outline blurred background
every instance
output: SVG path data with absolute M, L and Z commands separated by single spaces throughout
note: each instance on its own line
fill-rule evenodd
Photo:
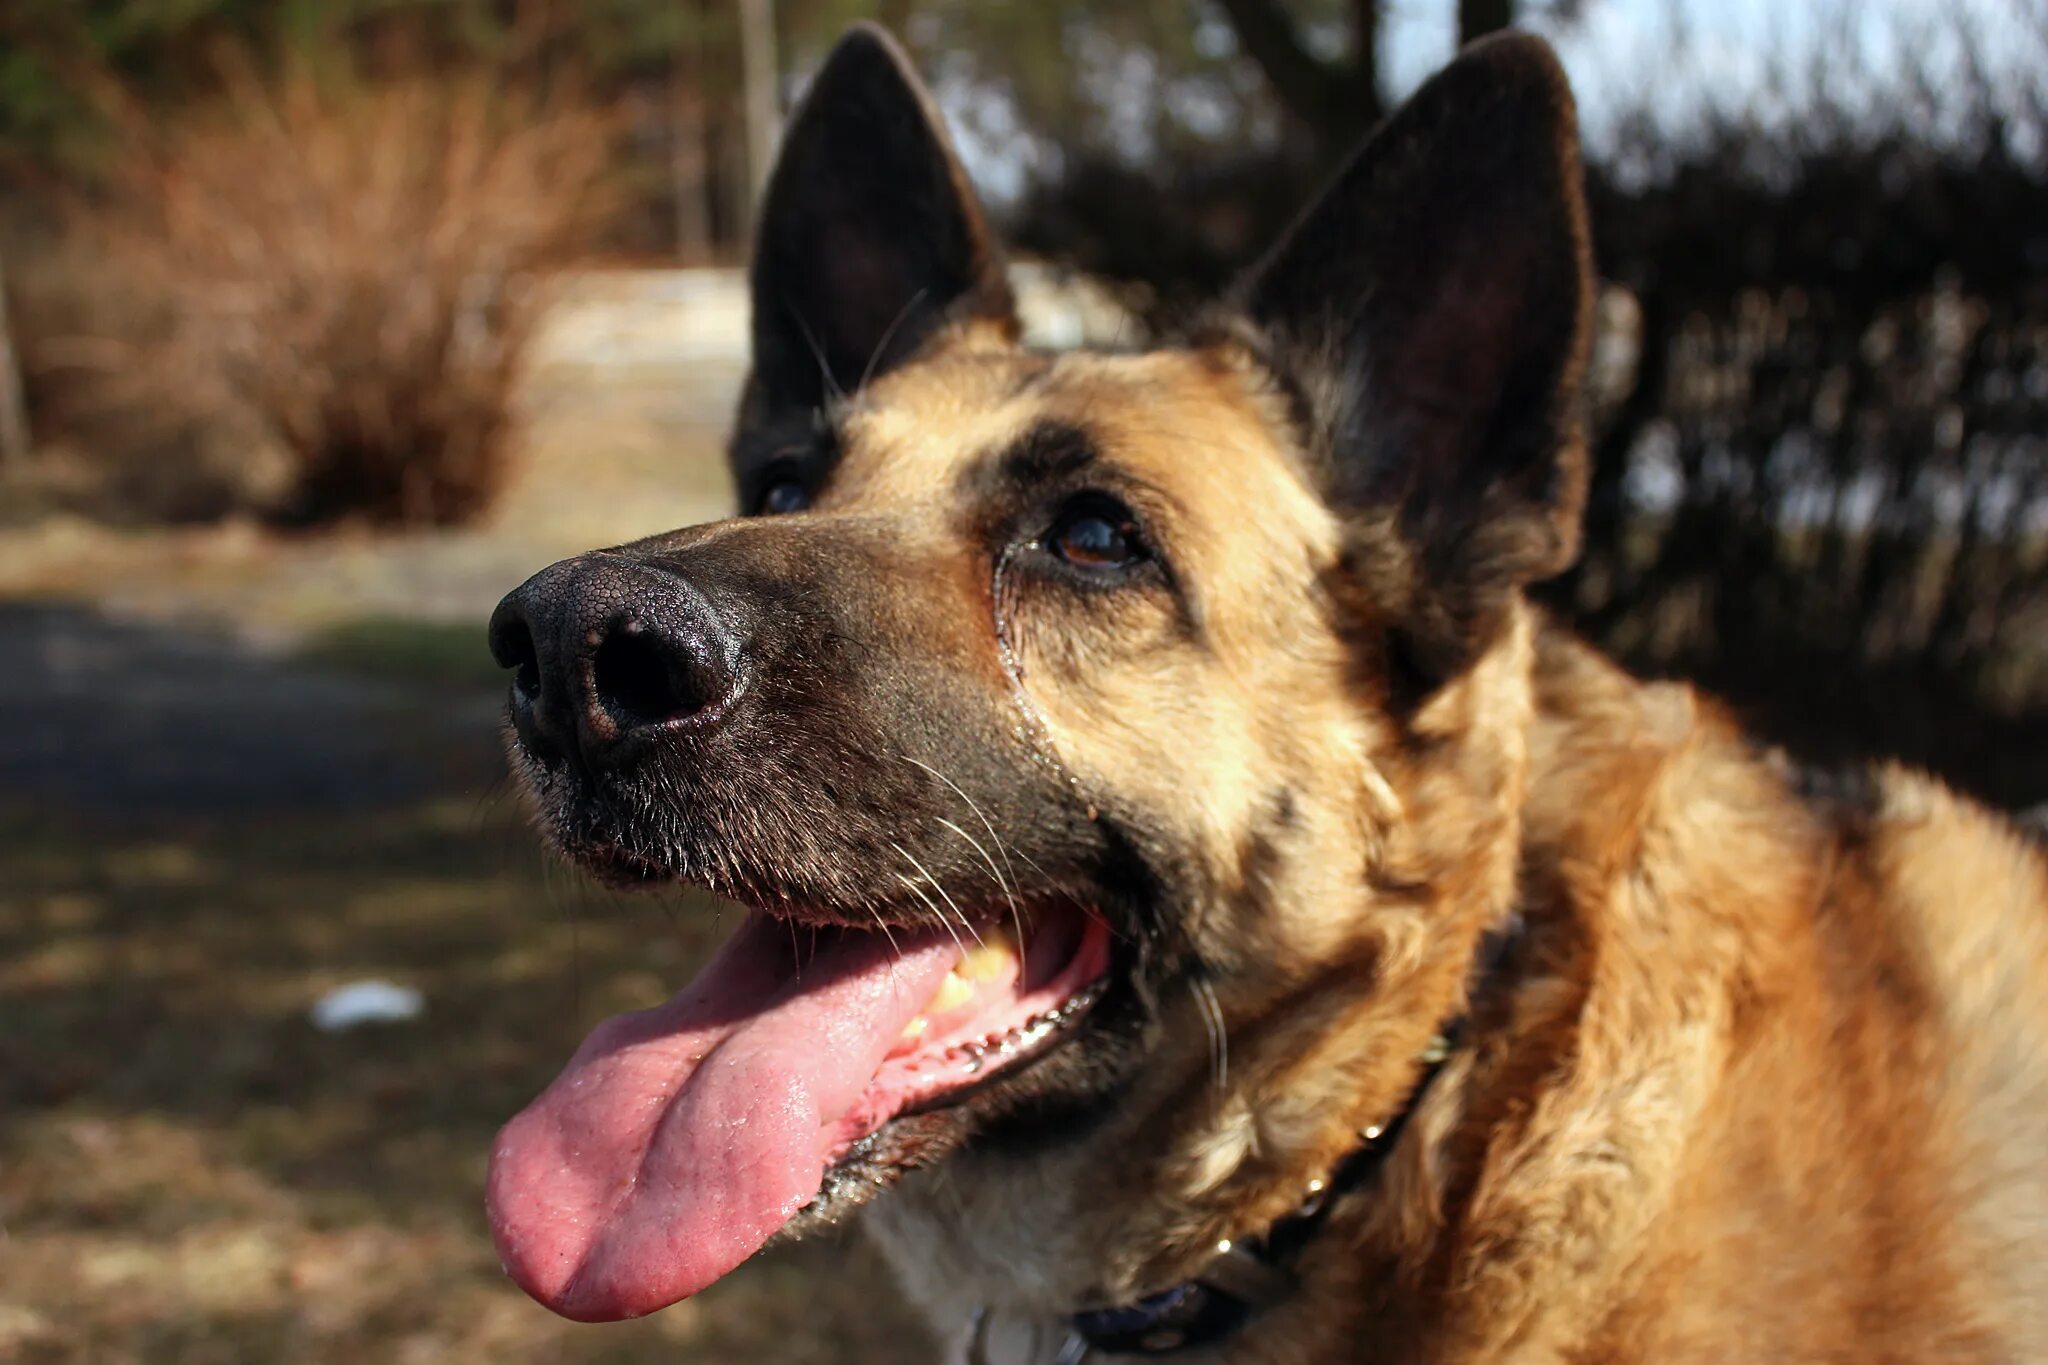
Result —
M 1050 343 L 1136 338 L 1185 314 L 1251 258 L 1378 115 L 1471 37 L 1514 22 L 1553 36 L 1581 92 L 1602 279 L 1594 379 L 1598 465 L 1585 561 L 1545 595 L 1583 630 L 1644 671 L 1696 677 L 1798 757 L 1899 756 L 2011 810 L 2048 802 L 2048 18 L 2039 0 L 883 0 L 174 0 L 10 0 L 0 23 L 0 1359 L 32 1361 L 898 1361 L 925 1351 L 859 1244 L 822 1242 L 769 1256 L 693 1302 L 628 1327 L 570 1327 L 529 1304 L 500 1277 L 482 1225 L 479 1188 L 489 1140 L 603 1014 L 665 997 L 716 936 L 715 909 L 686 897 L 610 899 L 543 859 L 502 779 L 483 620 L 500 594 L 554 557 L 727 512 L 720 444 L 744 366 L 748 218 L 783 114 L 844 22 L 877 16 L 914 50 L 1020 259 L 1032 331 Z

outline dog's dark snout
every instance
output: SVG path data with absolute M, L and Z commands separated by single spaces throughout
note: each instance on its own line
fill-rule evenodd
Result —
M 490 646 L 498 664 L 512 671 L 511 711 L 515 727 L 528 748 L 547 761 L 574 756 L 593 769 L 614 762 L 633 748 L 630 742 L 668 731 L 705 728 L 718 722 L 739 681 L 742 630 L 687 579 L 665 568 L 607 553 L 566 560 L 538 574 L 501 601 L 490 624 Z

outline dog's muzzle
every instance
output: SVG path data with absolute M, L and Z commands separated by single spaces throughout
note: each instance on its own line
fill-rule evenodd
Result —
M 514 671 L 510 716 L 521 741 L 543 761 L 573 759 L 589 772 L 613 767 L 654 739 L 714 728 L 723 720 L 743 680 L 743 649 L 749 630 L 730 610 L 718 607 L 685 577 L 665 567 L 598 551 L 557 563 L 529 580 L 501 601 L 489 625 L 490 646 L 500 665 Z

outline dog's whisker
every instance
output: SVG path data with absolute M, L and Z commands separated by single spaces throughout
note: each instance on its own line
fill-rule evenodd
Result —
M 1011 857 L 1012 852 L 1040 877 L 1043 882 L 1075 908 L 1086 910 L 1087 906 L 1049 874 L 1046 869 L 1021 848 L 1013 848 L 1003 840 L 977 802 L 962 788 L 942 772 L 912 755 L 904 754 L 904 758 L 923 769 L 955 791 L 987 830 L 1005 864 L 1009 869 L 1012 882 L 1017 880 Z
M 965 830 L 950 820 L 938 816 L 938 823 L 957 834 L 980 854 L 994 876 L 1005 897 L 1009 913 L 1018 939 L 1021 943 L 1025 936 L 1021 916 L 1015 895 L 1000 870 L 984 848 Z
M 869 904 L 867 908 L 870 915 L 875 921 L 890 946 L 895 957 L 900 960 L 902 956 L 900 947 L 895 940 L 888 924 L 876 908 Z
M 899 880 L 929 908 L 934 916 L 954 940 L 957 948 L 964 953 L 965 947 L 951 923 L 939 910 L 937 906 L 918 884 L 906 875 L 899 872 L 895 874 Z
M 915 292 L 885 329 L 876 343 L 864 368 L 852 396 L 857 399 L 865 390 L 873 376 L 875 368 L 897 331 L 921 302 L 927 297 L 929 290 L 921 287 Z
M 1012 886 L 1015 880 L 1014 866 L 1010 860 L 1010 852 L 989 818 L 973 797 L 943 772 L 912 755 L 905 754 L 905 758 L 942 782 L 958 795 L 984 827 L 1009 871 L 1009 878 L 996 871 L 985 850 L 956 826 L 947 821 L 941 821 L 969 840 L 990 864 L 992 872 L 1011 903 L 1013 916 L 1015 912 L 1015 898 Z
M 1054 877 L 1040 864 L 1020 848 L 1016 850 L 1017 856 L 1027 864 L 1053 892 L 1063 899 L 1071 906 L 1086 913 L 1094 913 L 1096 909 L 1074 894 L 1070 888 Z
M 907 850 L 891 841 L 891 847 L 912 865 L 953 912 L 961 924 L 979 945 L 982 941 L 980 934 L 971 921 L 954 901 L 939 881 Z
M 819 369 L 826 391 L 834 402 L 843 401 L 846 395 L 831 370 L 829 362 L 813 331 L 794 305 L 785 300 L 785 305 L 810 351 Z

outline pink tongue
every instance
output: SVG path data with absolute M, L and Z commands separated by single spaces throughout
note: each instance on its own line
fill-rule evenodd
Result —
M 799 971 L 790 926 L 755 913 L 686 989 L 660 1007 L 611 1019 L 596 1028 L 551 1087 L 502 1130 L 491 1162 L 487 1198 L 494 1239 L 507 1271 L 529 1294 L 570 1319 L 609 1320 L 646 1314 L 697 1292 L 749 1257 L 818 1191 L 829 1149 L 846 1135 L 841 1120 L 865 1091 L 893 1043 L 933 994 L 961 951 L 945 932 L 926 936 L 823 932 Z

